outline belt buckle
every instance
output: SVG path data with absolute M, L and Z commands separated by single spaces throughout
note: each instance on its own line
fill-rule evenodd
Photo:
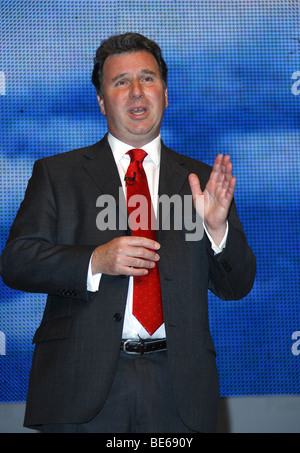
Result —
M 140 354 L 144 353 L 142 351 L 140 352 L 132 351 L 128 351 L 126 348 L 127 343 L 135 343 L 139 344 L 140 342 L 140 340 L 134 340 L 128 339 L 124 342 L 123 347 L 123 351 L 128 354 Z

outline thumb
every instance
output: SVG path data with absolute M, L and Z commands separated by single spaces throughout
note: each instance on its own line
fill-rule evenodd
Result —
M 200 183 L 199 179 L 196 174 L 191 173 L 189 176 L 189 182 L 193 198 L 194 200 L 198 195 L 202 195 L 201 186 L 200 188 Z
M 193 173 L 189 175 L 189 182 L 192 194 L 193 203 L 196 211 L 199 216 L 203 219 L 204 219 L 204 199 L 202 190 L 201 190 L 199 178 L 198 179 L 197 175 Z

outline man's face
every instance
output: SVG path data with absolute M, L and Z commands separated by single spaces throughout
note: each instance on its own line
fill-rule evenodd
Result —
M 145 51 L 130 53 L 125 53 L 118 55 L 109 56 L 104 63 L 103 74 L 103 97 L 97 96 L 99 104 L 102 114 L 106 116 L 109 132 L 118 139 L 126 143 L 136 147 L 141 147 L 158 136 L 165 108 L 168 106 L 167 91 L 164 87 L 160 74 L 158 65 L 154 57 L 149 53 Z

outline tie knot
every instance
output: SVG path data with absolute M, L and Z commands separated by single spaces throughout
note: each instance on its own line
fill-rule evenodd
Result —
M 140 149 L 133 149 L 129 151 L 126 153 L 130 156 L 131 162 L 135 161 L 142 162 L 144 162 L 143 161 L 147 154 L 144 150 Z

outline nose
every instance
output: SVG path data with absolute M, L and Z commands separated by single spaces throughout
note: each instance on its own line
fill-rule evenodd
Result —
M 140 81 L 136 79 L 132 80 L 130 88 L 130 97 L 133 99 L 137 99 L 143 97 L 143 90 Z

